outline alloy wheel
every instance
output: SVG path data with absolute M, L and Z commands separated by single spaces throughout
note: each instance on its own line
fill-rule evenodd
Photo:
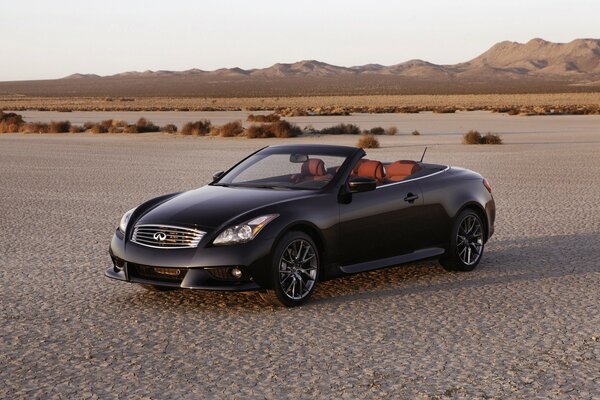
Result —
M 315 283 L 317 275 L 318 261 L 315 250 L 309 242 L 303 239 L 298 239 L 291 242 L 285 249 L 280 257 L 279 266 L 279 277 L 281 290 L 289 299 L 296 300 L 300 300 L 307 296 L 311 291 Z
M 456 243 L 457 255 L 464 264 L 470 266 L 476 264 L 481 256 L 483 249 L 483 233 L 481 221 L 474 215 L 467 215 L 461 222 L 458 230 Z

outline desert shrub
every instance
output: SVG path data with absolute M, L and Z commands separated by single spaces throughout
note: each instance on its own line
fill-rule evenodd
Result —
M 0 133 L 14 133 L 19 132 L 20 126 L 20 124 L 13 123 L 2 121 L 0 121 Z
M 468 144 L 502 144 L 502 140 L 500 136 L 496 134 L 488 133 L 483 137 L 478 131 L 472 130 L 464 135 L 463 139 L 463 143 Z
M 275 137 L 280 138 L 287 138 L 299 136 L 303 132 L 296 125 L 292 124 L 287 121 L 282 120 L 271 123 L 271 129 L 273 130 Z
M 458 110 L 456 108 L 452 107 L 443 107 L 439 108 L 435 108 L 433 109 L 433 113 L 454 113 Z
M 0 133 L 14 133 L 19 132 L 19 130 L 24 121 L 21 115 L 14 113 L 5 113 L 0 110 Z
M 163 132 L 170 133 L 176 133 L 178 129 L 176 125 L 172 124 L 168 124 L 159 129 Z
M 249 127 L 248 127 L 245 132 L 246 137 L 252 139 L 256 138 L 260 138 L 273 137 L 271 136 L 267 136 L 267 130 L 262 126 L 264 125 L 253 125 Z
M 104 120 L 99 123 L 100 126 L 102 126 L 106 132 L 113 126 L 113 120 L 111 119 L 107 120 Z
M 104 125 L 100 123 L 92 123 L 88 128 L 87 130 L 92 133 L 95 134 L 107 133 L 108 132 L 108 128 Z
M 381 135 L 385 134 L 385 132 L 384 128 L 380 127 L 374 127 L 369 130 L 369 133 L 372 135 Z
M 239 121 L 234 121 L 226 124 L 218 128 L 218 134 L 222 137 L 232 137 L 239 136 L 243 133 L 244 129 L 241 122 Z
M 361 133 L 360 129 L 356 125 L 352 124 L 342 124 L 344 123 L 338 125 L 327 128 L 321 130 L 320 133 L 324 135 L 339 135 L 346 134 L 357 135 Z
M 482 139 L 481 135 L 478 131 L 474 130 L 470 130 L 470 131 L 466 133 L 463 137 L 463 143 L 466 144 L 480 144 Z
M 180 134 L 184 135 L 188 135 L 203 136 L 209 133 L 211 129 L 211 122 L 207 120 L 198 120 L 200 121 L 190 122 L 186 123 L 181 129 Z
M 295 137 L 301 134 L 303 132 L 298 127 L 284 120 L 280 120 L 269 124 L 255 125 L 251 126 L 245 131 L 248 138 L 269 138 L 273 137 L 282 138 L 286 138 Z
M 71 122 L 69 121 L 51 121 L 49 125 L 49 129 L 48 132 L 51 133 L 68 133 L 71 127 Z
M 380 146 L 379 142 L 376 137 L 372 134 L 365 134 L 361 135 L 358 141 L 357 146 L 363 148 L 379 148 Z
M 276 114 L 261 115 L 249 114 L 247 118 L 247 121 L 252 122 L 257 122 L 266 123 L 275 122 L 280 120 L 280 116 Z
M 398 130 L 396 126 L 390 126 L 385 130 L 385 134 L 388 135 L 392 136 L 397 134 L 398 132 Z
M 418 130 L 414 130 L 412 133 L 412 135 L 416 136 L 420 135 L 420 132 Z
M 29 123 L 22 124 L 19 130 L 20 132 L 25 133 L 48 133 L 49 129 L 49 125 L 46 123 L 36 122 L 33 122 Z
M 137 130 L 137 132 L 141 133 L 150 132 L 157 132 L 161 129 L 156 125 L 154 124 L 150 121 L 143 117 L 139 119 L 138 120 L 135 125 Z
M 140 133 L 139 128 L 137 125 L 138 124 L 129 124 L 122 128 L 122 133 L 131 134 L 136 133 Z
M 502 144 L 502 140 L 500 136 L 496 134 L 488 133 L 487 134 L 483 136 L 480 143 L 485 144 Z
M 69 129 L 69 132 L 72 133 L 80 133 L 84 131 L 84 128 L 81 126 L 75 125 L 71 125 Z

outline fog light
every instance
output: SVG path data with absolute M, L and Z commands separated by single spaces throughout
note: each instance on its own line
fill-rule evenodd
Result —
M 231 271 L 232 276 L 238 279 L 242 277 L 242 271 L 238 268 L 232 268 Z

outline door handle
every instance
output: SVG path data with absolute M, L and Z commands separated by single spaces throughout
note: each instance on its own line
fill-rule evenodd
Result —
M 412 204 L 416 200 L 420 197 L 419 196 L 414 194 L 410 192 L 409 192 L 404 199 L 404 201 L 405 201 Z

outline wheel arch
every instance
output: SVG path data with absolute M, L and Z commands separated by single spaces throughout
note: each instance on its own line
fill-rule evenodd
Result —
M 478 214 L 484 225 L 484 242 L 487 242 L 489 235 L 489 224 L 487 214 L 483 206 L 477 202 L 472 201 L 463 205 L 457 212 L 454 218 L 454 222 L 462 212 L 466 210 L 471 210 Z
M 311 237 L 317 247 L 319 254 L 320 261 L 319 266 L 319 275 L 322 276 L 323 270 L 324 262 L 326 255 L 325 240 L 319 229 L 313 224 L 307 221 L 298 221 L 288 225 L 283 229 L 281 231 L 274 241 L 272 253 L 279 242 L 284 236 L 290 232 L 297 231 L 302 232 Z

